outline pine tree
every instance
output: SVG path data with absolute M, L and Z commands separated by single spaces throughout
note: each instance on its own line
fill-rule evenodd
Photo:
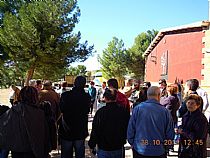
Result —
M 126 66 L 129 71 L 129 72 L 132 76 L 133 77 L 137 79 L 144 79 L 145 67 L 145 60 L 143 56 L 143 54 L 146 50 L 153 39 L 154 39 L 158 32 L 154 30 L 150 31 L 149 29 L 146 33 L 144 32 L 138 35 L 135 39 L 135 41 L 132 47 L 126 51 Z
M 26 72 L 26 85 L 33 76 L 34 72 L 37 74 L 47 74 L 50 79 L 58 73 L 66 72 L 62 70 L 71 63 L 75 61 L 82 61 L 86 60 L 88 56 L 92 53 L 93 46 L 88 46 L 87 41 L 84 43 L 80 43 L 80 35 L 79 31 L 77 34 L 73 33 L 75 26 L 79 21 L 80 11 L 77 5 L 77 0 L 71 0 L 67 1 L 65 0 L 47 0 L 43 1 L 30 1 L 30 3 L 23 3 L 18 12 L 16 9 L 17 15 L 10 12 L 4 14 L 3 23 L 3 27 L 0 28 L 0 44 L 3 46 L 5 53 L 6 51 L 10 58 L 17 65 L 21 64 L 21 65 Z
M 125 50 L 123 41 L 115 37 L 113 37 L 112 41 L 108 43 L 108 47 L 103 51 L 102 56 L 103 57 L 99 57 L 99 61 L 102 66 L 101 71 L 102 69 L 103 76 L 108 79 L 110 78 L 114 78 L 118 79 L 119 85 L 122 86 L 124 78 L 124 77 L 127 73 L 125 65 L 126 49 Z

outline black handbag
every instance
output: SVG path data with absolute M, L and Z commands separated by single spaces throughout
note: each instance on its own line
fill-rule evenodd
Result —
M 179 158 L 202 158 L 202 155 L 199 151 L 199 146 L 195 145 L 188 145 L 190 146 L 183 147 L 181 148 L 181 152 L 179 154 Z
M 182 146 L 181 151 L 179 155 L 179 158 L 192 158 L 193 154 L 193 151 L 192 146 L 185 146 L 187 147 L 183 147 Z
M 70 128 L 69 127 L 66 123 L 63 117 L 62 115 L 62 117 L 61 120 L 62 118 L 61 123 L 65 132 L 69 133 L 70 132 Z

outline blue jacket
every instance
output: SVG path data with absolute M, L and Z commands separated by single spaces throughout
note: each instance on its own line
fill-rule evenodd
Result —
M 91 86 L 88 88 L 88 92 L 91 97 L 91 101 L 94 101 L 96 97 L 96 88 Z
M 157 101 L 153 99 L 150 99 L 146 101 L 141 103 L 134 108 L 132 115 L 129 122 L 127 133 L 127 138 L 130 145 L 140 154 L 146 156 L 159 156 L 165 153 L 165 145 L 171 145 L 173 144 L 174 134 L 173 121 L 171 115 L 168 110 L 164 107 Z

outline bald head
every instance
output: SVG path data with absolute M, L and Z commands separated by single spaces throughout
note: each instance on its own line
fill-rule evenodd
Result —
M 148 99 L 155 99 L 159 101 L 160 99 L 160 91 L 159 87 L 155 86 L 151 86 L 149 89 L 148 87 L 147 94 Z

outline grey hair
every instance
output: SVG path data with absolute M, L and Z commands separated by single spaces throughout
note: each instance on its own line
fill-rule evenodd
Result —
M 36 85 L 36 80 L 33 79 L 29 81 L 29 86 L 31 86 L 35 87 Z
M 159 87 L 155 86 L 151 86 L 149 89 L 148 87 L 147 94 L 148 99 L 150 97 L 154 97 L 160 95 L 160 91 Z

